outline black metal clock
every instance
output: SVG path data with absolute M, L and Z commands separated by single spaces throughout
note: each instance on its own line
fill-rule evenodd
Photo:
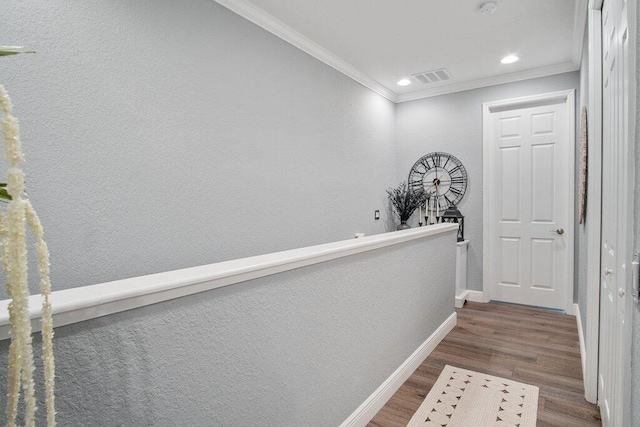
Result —
M 467 188 L 468 178 L 466 170 L 462 163 L 453 155 L 443 152 L 432 152 L 420 158 L 413 166 L 410 171 L 408 181 L 409 187 L 412 191 L 423 192 L 427 197 L 429 205 L 435 207 L 436 200 L 440 211 L 443 212 L 451 205 L 457 206 L 463 197 Z

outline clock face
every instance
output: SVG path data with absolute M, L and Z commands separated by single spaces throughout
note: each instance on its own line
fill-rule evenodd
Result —
M 451 205 L 458 205 L 465 193 L 468 179 L 466 170 L 460 161 L 455 157 L 450 154 L 442 152 L 434 152 L 421 157 L 413 166 L 410 171 L 408 180 L 409 188 L 413 191 L 425 193 L 427 197 L 429 206 L 435 207 L 436 201 L 441 213 Z

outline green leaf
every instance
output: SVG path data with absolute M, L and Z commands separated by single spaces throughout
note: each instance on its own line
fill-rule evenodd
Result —
M 11 200 L 13 200 L 12 199 L 11 195 L 8 194 L 5 188 L 0 188 L 0 199 Z
M 26 50 L 21 46 L 4 46 L 0 45 L 0 56 L 6 56 L 18 54 L 23 53 L 35 53 L 35 51 L 30 51 Z

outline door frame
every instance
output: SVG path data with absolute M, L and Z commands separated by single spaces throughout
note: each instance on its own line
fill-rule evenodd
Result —
M 625 321 L 628 326 L 621 337 L 623 341 L 621 376 L 623 383 L 621 387 L 621 395 L 624 400 L 622 404 L 622 425 L 631 425 L 631 378 L 633 319 L 633 312 L 637 307 L 638 303 L 633 295 L 637 286 L 633 281 L 633 271 L 632 263 L 635 251 L 640 248 L 634 248 L 635 243 L 634 234 L 635 183 L 636 163 L 636 146 L 639 142 L 635 140 L 636 134 L 637 104 L 638 100 L 636 83 L 637 75 L 637 30 L 636 26 L 637 8 L 637 0 L 627 1 L 628 49 L 627 65 L 629 69 L 626 91 L 629 95 L 626 154 L 624 158 L 626 169 L 623 174 L 626 193 L 623 207 L 624 215 L 622 236 L 618 236 L 618 241 L 624 241 L 624 262 L 625 274 L 620 285 L 626 290 L 625 307 Z
M 491 221 L 488 220 L 490 207 L 493 200 L 489 190 L 490 172 L 492 165 L 491 149 L 492 143 L 492 128 L 490 124 L 491 116 L 493 112 L 553 104 L 565 104 L 568 125 L 567 136 L 569 145 L 568 162 L 566 166 L 569 170 L 569 196 L 572 200 L 569 204 L 569 223 L 565 226 L 566 240 L 569 244 L 566 257 L 568 278 L 569 282 L 565 290 L 565 311 L 569 314 L 574 314 L 573 296 L 574 288 L 574 261 L 575 249 L 574 245 L 575 213 L 575 155 L 575 89 L 560 91 L 483 103 L 483 285 L 484 299 L 488 301 L 491 297 L 490 277 L 491 241 L 492 231 Z
M 588 48 L 589 56 L 588 85 L 589 95 L 588 118 L 588 146 L 587 207 L 586 226 L 589 231 L 587 242 L 587 290 L 585 343 L 583 377 L 586 401 L 597 404 L 598 380 L 600 295 L 601 254 L 602 182 L 602 116 L 603 112 L 602 85 L 602 19 L 601 12 L 603 0 L 590 0 L 588 14 Z

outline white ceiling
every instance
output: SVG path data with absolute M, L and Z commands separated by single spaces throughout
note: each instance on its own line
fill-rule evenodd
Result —
M 215 0 L 220 3 L 353 78 L 393 101 L 398 102 L 462 90 L 570 71 L 578 69 L 586 19 L 586 0 L 497 0 L 495 14 L 483 14 L 478 10 L 483 0 L 436 1 L 432 0 Z M 445 67 L 452 76 L 452 80 L 424 85 L 413 78 L 411 86 L 397 86 L 397 81 L 417 73 Z M 499 59 L 509 54 L 517 54 L 521 60 L 511 65 L 502 65 Z

